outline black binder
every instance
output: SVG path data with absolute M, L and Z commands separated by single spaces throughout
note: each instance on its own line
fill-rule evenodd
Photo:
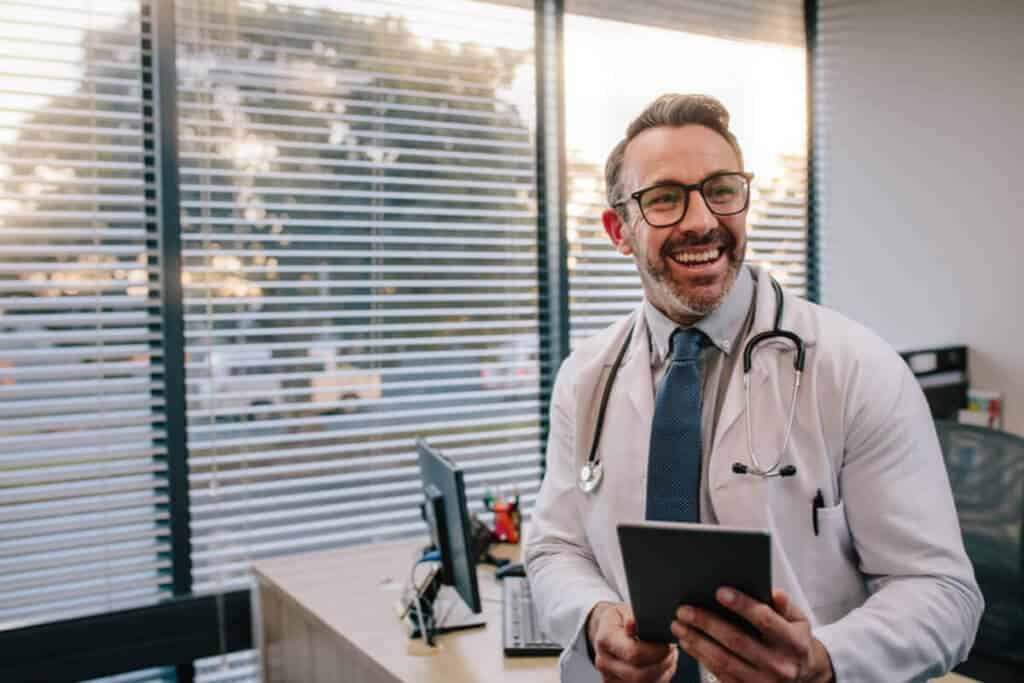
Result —
M 934 418 L 957 420 L 959 410 L 967 408 L 967 391 L 969 383 L 967 357 L 967 346 L 949 346 L 899 352 L 920 382 Z

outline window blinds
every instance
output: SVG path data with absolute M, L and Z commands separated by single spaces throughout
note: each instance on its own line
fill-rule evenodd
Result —
M 648 27 L 702 34 L 731 40 L 754 41 L 803 47 L 805 43 L 805 34 L 802 0 L 651 0 L 643 3 L 617 3 L 606 0 L 566 0 L 566 13 L 640 25 Z
M 142 38 L 136 2 L 85 3 L 0 2 L 0 629 L 152 603 L 170 594 L 165 452 L 163 448 L 158 264 L 153 225 L 146 217 L 148 181 L 144 148 L 147 136 L 141 98 L 146 72 L 140 75 Z
M 476 511 L 484 489 L 519 490 L 528 505 L 539 486 L 538 308 L 533 123 L 533 18 L 529 11 L 463 1 L 427 11 L 418 3 L 342 2 L 327 9 L 296 4 L 203 2 L 179 1 L 177 21 L 188 411 L 194 590 L 224 590 L 245 584 L 251 559 L 424 532 L 414 438 L 422 435 L 466 468 L 469 500 Z

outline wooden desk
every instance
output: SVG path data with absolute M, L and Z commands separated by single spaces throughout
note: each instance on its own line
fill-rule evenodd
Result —
M 270 683 L 286 682 L 407 683 L 475 683 L 482 681 L 557 683 L 557 658 L 505 658 L 502 652 L 501 587 L 491 566 L 479 566 L 478 576 L 486 627 L 439 635 L 436 648 L 429 648 L 420 640 L 410 640 L 393 609 L 408 578 L 415 551 L 424 544 L 424 540 L 396 542 L 258 561 L 252 566 L 256 579 L 254 615 L 263 663 L 264 680 Z M 951 673 L 935 683 L 968 683 L 975 680 Z M 495 554 L 509 556 L 515 549 L 505 547 Z
M 264 679 L 267 683 L 337 681 L 356 683 L 476 683 L 482 681 L 529 681 L 557 683 L 558 679 L 557 657 L 505 658 L 502 651 L 501 587 L 491 566 L 479 566 L 478 579 L 486 626 L 437 636 L 435 648 L 429 648 L 420 640 L 409 639 L 393 608 L 409 576 L 415 551 L 424 544 L 424 540 L 395 542 L 265 560 L 255 563 L 254 617 L 263 663 Z

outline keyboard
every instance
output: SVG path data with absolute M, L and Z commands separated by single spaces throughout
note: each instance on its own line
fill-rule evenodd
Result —
M 542 632 L 534 608 L 527 577 L 509 576 L 503 579 L 503 646 L 505 656 L 513 657 L 520 656 L 558 656 L 562 648 Z

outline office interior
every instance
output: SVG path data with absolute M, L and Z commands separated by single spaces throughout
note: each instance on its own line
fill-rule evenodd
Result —
M 999 455 L 947 463 L 959 505 L 958 483 L 982 479 L 1002 505 L 958 510 L 994 623 L 984 628 L 960 676 L 979 681 L 1018 681 L 1024 668 L 1024 478 L 1024 355 L 1020 346 L 1022 275 L 1016 162 L 1023 157 L 1024 6 L 1014 0 L 777 0 L 755 3 L 674 0 L 637 4 L 590 0 L 252 0 L 0 0 L 0 644 L 2 681 L 284 681 L 287 662 L 305 662 L 297 680 L 397 680 L 360 655 L 358 637 L 333 640 L 349 605 L 372 609 L 340 583 L 401 593 L 426 532 L 415 439 L 424 437 L 463 468 L 468 509 L 489 525 L 496 519 L 483 500 L 517 500 L 526 525 L 543 476 L 548 403 L 557 367 L 576 343 L 633 309 L 641 295 L 632 262 L 611 250 L 600 224 L 603 158 L 641 106 L 664 90 L 708 92 L 726 103 L 756 179 L 748 255 L 792 291 L 863 322 L 909 359 L 949 435 L 979 396 L 989 423 L 969 427 L 972 447 Z M 555 657 L 510 665 L 500 650 L 500 588 L 492 566 L 480 567 L 488 629 L 439 636 L 447 657 L 486 657 L 490 678 L 556 680 Z M 402 635 L 380 646 L 429 670 L 434 652 L 409 642 L 385 608 L 364 623 Z M 304 598 L 336 612 L 285 613 Z M 517 557 L 515 544 L 495 543 L 499 559 Z

